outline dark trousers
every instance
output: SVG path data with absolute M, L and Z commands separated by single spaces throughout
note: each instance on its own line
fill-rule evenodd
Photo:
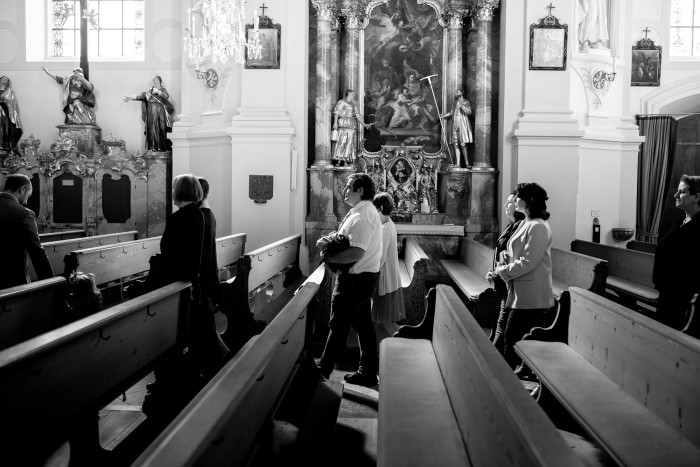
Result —
M 366 272 L 358 274 L 342 274 L 338 276 L 333 293 L 329 325 L 330 329 L 320 364 L 322 371 L 330 373 L 344 350 L 347 337 L 351 326 L 357 331 L 361 353 L 359 371 L 364 374 L 375 376 L 378 370 L 378 360 L 376 340 L 371 318 L 371 298 L 378 283 L 379 273 Z
M 696 292 L 692 290 L 662 289 L 659 292 L 659 299 L 656 312 L 653 316 L 656 320 L 668 326 L 681 331 L 687 323 L 688 317 L 687 313 L 690 308 L 690 303 L 693 297 Z
M 549 308 L 541 309 L 519 309 L 505 308 L 503 315 L 506 324 L 503 333 L 503 351 L 504 357 L 513 370 L 521 363 L 521 359 L 514 350 L 515 343 L 522 339 L 533 327 L 542 326 L 544 323 L 544 317 Z M 501 315 L 498 320 L 501 321 Z

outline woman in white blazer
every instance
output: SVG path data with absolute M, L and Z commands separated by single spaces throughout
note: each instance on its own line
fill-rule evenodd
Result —
M 545 313 L 554 305 L 552 286 L 552 269 L 551 250 L 552 234 L 547 220 L 550 215 L 546 209 L 547 192 L 536 183 L 522 183 L 517 186 L 515 202 L 517 211 L 525 214 L 525 219 L 509 239 L 507 251 L 503 252 L 502 257 L 493 274 L 499 276 L 509 285 L 506 306 L 507 318 L 503 337 L 504 343 L 504 356 L 513 369 L 521 362 L 513 347 L 516 342 L 520 340 L 534 327 L 542 325 Z

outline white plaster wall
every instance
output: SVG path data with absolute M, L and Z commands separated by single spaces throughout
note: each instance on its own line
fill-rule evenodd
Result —
M 178 113 L 181 106 L 181 86 L 180 65 L 182 44 L 180 6 L 182 0 L 152 0 L 145 2 L 146 28 L 145 47 L 145 60 L 137 62 L 110 62 L 90 61 L 90 80 L 95 87 L 96 104 L 95 109 L 97 123 L 102 129 L 104 138 L 112 134 L 126 141 L 128 153 L 144 152 L 145 144 L 144 130 L 139 103 L 123 103 L 121 97 L 138 93 L 150 87 L 152 75 L 159 74 Z M 27 61 L 27 30 L 26 26 L 27 10 L 35 12 L 39 0 L 3 0 L 0 10 L 0 73 L 9 77 L 18 100 L 24 135 L 33 134 L 41 140 L 40 151 L 46 152 L 59 135 L 55 125 L 64 124 L 60 87 L 40 69 L 45 66 L 54 74 L 65 75 L 78 65 L 77 61 L 49 60 Z
M 684 80 L 700 79 L 700 56 L 693 60 L 671 59 L 670 54 L 670 38 L 669 34 L 671 21 L 670 10 L 670 1 L 646 0 L 628 0 L 628 33 L 626 37 L 626 60 L 628 65 L 631 61 L 631 47 L 638 40 L 644 37 L 642 30 L 648 27 L 651 31 L 648 37 L 654 40 L 656 45 L 662 45 L 662 58 L 660 82 L 662 87 L 670 85 L 677 81 Z M 629 85 L 629 78 L 630 64 L 626 69 L 626 85 L 629 89 L 629 115 L 646 112 L 642 104 L 642 99 L 649 94 L 659 89 L 659 87 L 633 87 Z M 694 110 L 700 111 L 700 108 Z

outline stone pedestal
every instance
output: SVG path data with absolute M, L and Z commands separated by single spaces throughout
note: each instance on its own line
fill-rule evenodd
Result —
M 150 150 L 145 152 L 143 157 L 146 161 L 148 170 L 147 199 L 147 210 L 146 215 L 147 223 L 147 228 L 146 237 L 160 236 L 164 232 L 166 219 L 172 212 L 172 201 L 171 197 L 172 185 L 172 151 L 163 152 Z M 139 229 L 139 234 L 141 237 L 141 229 Z
M 65 137 L 69 137 L 76 142 L 78 153 L 85 155 L 92 158 L 95 153 L 102 154 L 103 150 L 102 145 L 102 132 L 101 128 L 94 125 L 77 125 L 58 125 L 59 135 L 59 142 Z
M 439 181 L 440 211 L 444 213 L 451 223 L 463 225 L 470 214 L 470 201 L 469 196 L 471 184 L 470 170 L 464 168 L 450 167 L 448 169 L 439 173 Z

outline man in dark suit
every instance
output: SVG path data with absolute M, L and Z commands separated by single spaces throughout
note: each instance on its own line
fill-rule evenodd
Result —
M 3 259 L 0 271 L 0 289 L 3 289 L 29 283 L 28 255 L 31 259 L 39 280 L 53 277 L 52 267 L 40 241 L 34 212 L 24 206 L 32 193 L 32 186 L 30 180 L 27 176 L 19 174 L 13 174 L 6 177 L 4 191 L 0 193 L 0 255 Z

